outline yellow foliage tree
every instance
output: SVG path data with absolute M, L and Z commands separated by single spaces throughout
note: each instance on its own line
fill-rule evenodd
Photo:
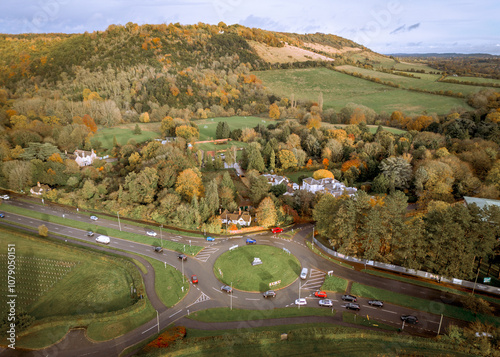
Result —
M 313 178 L 317 180 L 319 180 L 325 178 L 330 178 L 334 179 L 334 176 L 332 172 L 328 170 L 322 169 L 318 170 L 316 170 L 313 174 Z
M 181 137 L 187 140 L 188 141 L 192 139 L 190 138 L 195 138 L 196 140 L 199 136 L 199 133 L 197 129 L 191 126 L 187 125 L 181 125 L 175 129 L 175 133 L 177 137 Z
M 145 112 L 141 114 L 139 118 L 140 122 L 147 123 L 151 122 L 150 121 L 149 115 L 148 112 Z
M 274 103 L 270 105 L 269 110 L 269 117 L 276 120 L 280 118 L 280 113 L 278 105 L 275 103 Z
M 200 197 L 203 193 L 204 189 L 200 175 L 198 169 L 186 169 L 179 174 L 177 178 L 176 185 L 176 192 L 180 194 L 183 198 L 190 202 L 194 196 Z
M 47 159 L 50 161 L 54 162 L 63 163 L 63 161 L 59 153 L 54 153 Z

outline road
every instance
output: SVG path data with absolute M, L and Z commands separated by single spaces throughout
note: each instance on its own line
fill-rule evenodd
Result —
M 226 294 L 220 290 L 221 284 L 213 274 L 212 267 L 216 259 L 233 245 L 245 245 L 245 237 L 219 238 L 214 242 L 207 242 L 202 238 L 184 237 L 179 235 L 163 232 L 162 238 L 188 244 L 203 246 L 203 250 L 194 258 L 189 257 L 183 264 L 175 252 L 166 250 L 161 253 L 154 252 L 151 246 L 112 237 L 109 246 L 92 246 L 102 250 L 107 250 L 111 247 L 123 250 L 118 254 L 127 255 L 133 253 L 145 255 L 169 264 L 185 274 L 187 278 L 194 274 L 200 279 L 197 285 L 192 284 L 188 294 L 176 306 L 169 308 L 165 307 L 156 295 L 154 287 L 154 271 L 147 261 L 139 259 L 146 267 L 149 273 L 143 275 L 148 296 L 153 306 L 159 313 L 160 329 L 180 320 L 184 322 L 189 321 L 191 327 L 198 323 L 184 318 L 197 311 L 217 307 L 229 307 L 256 310 L 251 321 L 241 322 L 236 325 L 266 325 L 276 323 L 286 323 L 287 319 L 263 320 L 267 310 L 284 307 L 295 307 L 294 301 L 298 298 L 300 287 L 300 296 L 306 298 L 308 306 L 318 306 L 318 299 L 312 295 L 322 284 L 328 271 L 333 271 L 334 275 L 355 282 L 417 297 L 428 299 L 431 313 L 427 313 L 386 303 L 383 308 L 376 308 L 367 304 L 368 299 L 358 298 L 361 309 L 357 314 L 397 327 L 401 326 L 400 315 L 409 314 L 418 316 L 420 322 L 416 325 L 405 325 L 405 332 L 423 336 L 436 336 L 439 326 L 442 303 L 456 303 L 454 295 L 437 290 L 371 275 L 340 266 L 318 256 L 306 247 L 305 240 L 312 230 L 312 225 L 303 225 L 295 228 L 293 240 L 284 239 L 269 232 L 253 235 L 258 243 L 288 249 L 300 262 L 302 266 L 309 268 L 310 272 L 306 280 L 298 279 L 286 288 L 278 290 L 275 298 L 264 299 L 261 294 L 235 290 L 233 294 Z M 116 356 L 125 349 L 157 333 L 158 327 L 156 318 L 124 335 L 110 341 L 99 343 L 93 343 L 87 340 L 82 330 L 73 330 L 60 342 L 44 350 L 21 354 L 10 349 L 0 352 L 1 356 L 29 355 L 34 356 Z M 94 242 L 95 237 L 86 237 L 86 231 L 6 212 L 6 217 L 0 221 L 4 225 L 10 222 L 36 228 L 43 223 L 48 227 L 49 231 L 66 236 L 68 240 L 75 237 L 78 244 L 89 245 Z M 89 215 L 64 210 L 48 205 L 43 206 L 11 199 L 7 204 L 21 207 L 88 223 L 95 228 L 101 227 L 118 228 L 118 223 L 102 219 L 90 222 Z M 328 293 L 328 298 L 333 301 L 333 308 L 338 312 L 331 321 L 340 322 L 345 303 L 341 299 L 341 294 Z M 121 230 L 145 235 L 146 228 L 137 227 L 126 223 L 122 219 Z M 443 317 L 441 332 L 446 331 L 446 327 L 451 324 L 466 326 L 464 321 Z M 232 326 L 228 322 L 218 326 Z

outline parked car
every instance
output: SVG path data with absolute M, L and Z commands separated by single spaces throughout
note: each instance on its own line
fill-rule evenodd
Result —
M 191 280 L 193 284 L 197 284 L 198 283 L 198 279 L 196 275 L 192 275 L 191 278 Z
M 307 304 L 307 300 L 304 298 L 299 298 L 301 299 L 296 299 L 295 302 L 296 305 L 305 305 Z
M 91 237 L 94 236 L 94 232 L 92 231 L 88 231 L 87 234 L 87 236 Z
M 283 229 L 279 227 L 276 227 L 272 229 L 272 233 L 279 233 L 283 232 Z
M 98 217 L 94 215 L 90 216 L 90 219 L 94 221 L 97 221 L 98 219 Z
M 416 316 L 412 315 L 402 315 L 401 318 L 401 320 L 407 322 L 405 323 L 416 324 L 418 323 L 418 318 Z
M 327 298 L 327 293 L 323 291 L 316 291 L 314 294 L 315 297 L 322 298 Z
M 342 300 L 346 301 L 355 302 L 357 301 L 357 298 L 355 296 L 349 295 L 348 296 L 347 294 L 342 296 Z
M 246 244 L 255 244 L 258 242 L 254 239 L 248 238 L 246 240 Z
M 5 218 L 5 214 L 1 213 L 0 214 L 0 218 Z
M 215 239 L 212 237 L 208 236 L 206 239 L 206 241 L 211 242 L 213 242 Z
M 153 237 L 157 236 L 157 233 L 155 231 L 149 230 L 145 232 L 147 233 L 146 234 L 149 236 L 153 236 Z
M 158 253 L 159 253 L 163 252 L 163 248 L 159 246 L 155 246 L 154 248 L 153 246 L 154 251 Z
M 377 300 L 372 300 L 368 301 L 368 304 L 372 306 L 381 307 L 385 306 L 383 305 L 385 304 L 381 301 Z
M 319 300 L 319 305 L 321 306 L 328 307 L 332 307 L 333 305 L 332 301 L 330 299 L 326 299 L 324 300 Z
M 187 260 L 187 256 L 184 254 L 180 254 L 179 253 L 178 258 L 184 261 Z
M 345 305 L 346 309 L 356 310 L 360 310 L 360 308 L 359 304 L 353 303 L 348 303 Z
M 4 200 L 9 200 L 10 198 L 10 196 L 8 195 L 1 195 L 0 198 L 2 198 Z
M 221 290 L 227 293 L 232 293 L 233 291 L 232 287 L 227 285 L 223 285 L 221 288 Z
M 276 292 L 272 290 L 269 290 L 265 292 L 264 291 L 263 296 L 265 298 L 272 297 L 276 297 Z

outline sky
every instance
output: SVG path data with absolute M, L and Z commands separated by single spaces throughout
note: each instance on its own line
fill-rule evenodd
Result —
M 199 22 L 215 24 L 223 20 L 227 25 L 236 24 L 276 31 L 302 33 L 330 33 L 350 39 L 380 53 L 487 53 L 500 55 L 500 1 L 496 0 L 346 0 L 153 0 L 132 1 L 125 0 L 0 0 L 0 33 L 16 34 L 21 33 L 80 33 L 106 29 L 111 24 L 124 24 L 131 22 L 139 24 L 154 24 L 169 23 L 194 24 Z

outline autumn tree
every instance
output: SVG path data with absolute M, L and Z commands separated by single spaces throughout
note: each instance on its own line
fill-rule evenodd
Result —
M 280 117 L 280 111 L 278 105 L 275 103 L 274 103 L 269 106 L 269 117 L 273 119 L 278 120 Z
M 189 141 L 192 139 L 196 139 L 200 136 L 199 135 L 198 129 L 194 127 L 186 125 L 181 125 L 175 129 L 175 134 L 177 137 L 181 137 Z
M 327 170 L 329 166 L 329 160 L 326 156 L 322 161 L 323 166 L 325 170 Z
M 398 156 L 399 157 L 391 157 L 386 159 L 382 161 L 380 167 L 384 175 L 388 178 L 394 183 L 394 187 L 402 189 L 408 188 L 410 182 L 412 178 L 413 173 L 411 164 L 402 157 Z
M 127 175 L 125 179 L 125 188 L 127 188 L 130 196 L 130 201 L 138 203 L 152 203 L 156 194 L 158 183 L 158 176 L 156 168 L 147 167 L 138 173 L 132 172 Z
M 38 227 L 39 236 L 40 235 L 42 237 L 47 237 L 48 235 L 48 228 L 43 224 Z
M 265 197 L 261 202 L 258 207 L 256 211 L 256 218 L 259 225 L 263 227 L 267 227 L 274 226 L 276 223 L 277 218 L 277 214 L 275 205 L 273 201 L 270 197 Z
M 278 153 L 278 159 L 281 165 L 281 168 L 285 170 L 292 167 L 296 167 L 297 165 L 297 160 L 295 156 L 292 151 L 288 150 L 280 150 Z
M 148 123 L 150 122 L 149 113 L 147 112 L 145 112 L 141 114 L 139 118 L 140 122 L 144 123 Z
M 333 180 L 334 176 L 333 173 L 331 171 L 323 169 L 319 169 L 321 170 L 316 170 L 313 174 L 313 178 L 317 180 L 319 180 L 325 178 L 332 178 Z
M 192 197 L 195 196 L 200 197 L 203 193 L 204 189 L 201 178 L 201 173 L 196 169 L 186 169 L 179 174 L 176 181 L 176 187 L 175 191 L 181 195 L 186 201 L 191 202 Z

